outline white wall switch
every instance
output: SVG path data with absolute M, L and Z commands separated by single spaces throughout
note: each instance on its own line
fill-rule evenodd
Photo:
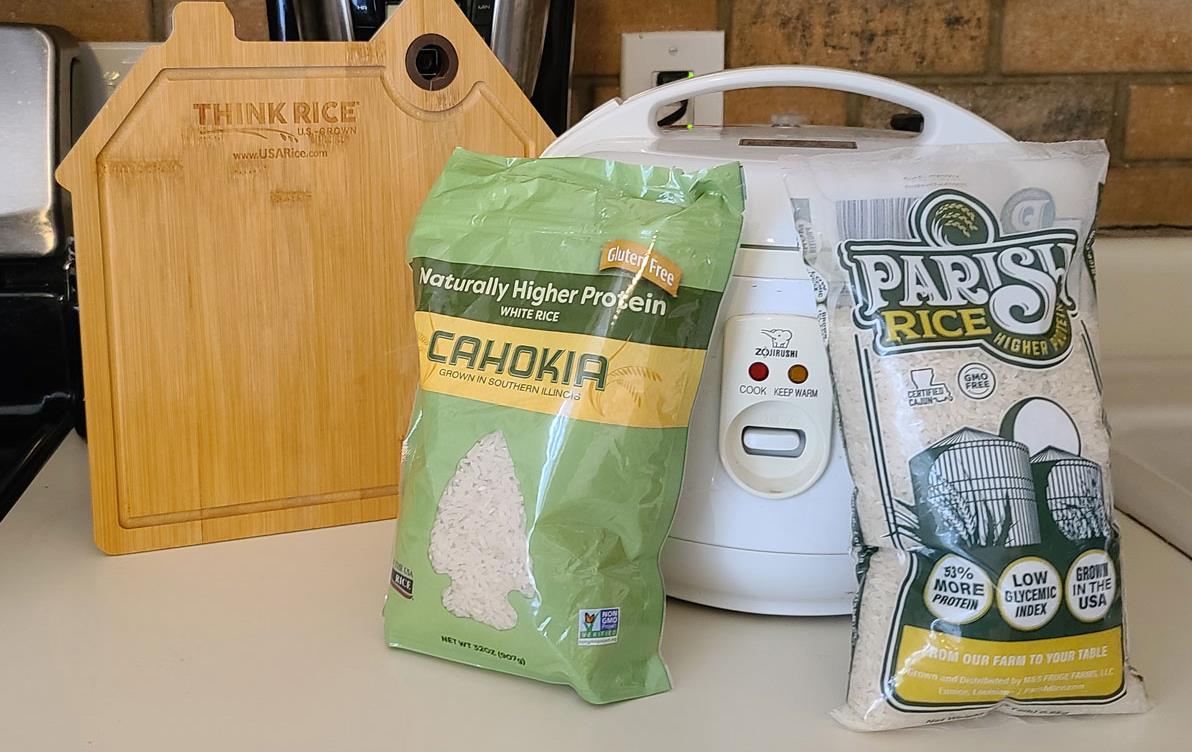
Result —
M 622 33 L 620 96 L 625 98 L 673 80 L 723 70 L 724 66 L 724 31 L 686 31 L 676 32 Z M 723 121 L 723 96 L 719 93 L 700 96 L 687 103 L 686 110 L 679 113 L 680 105 L 669 106 L 658 113 L 667 125 L 721 125 Z

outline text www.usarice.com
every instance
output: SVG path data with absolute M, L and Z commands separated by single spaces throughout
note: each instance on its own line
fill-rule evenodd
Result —
M 319 158 L 328 156 L 328 151 L 324 149 L 309 150 L 304 148 L 284 147 L 263 147 L 252 151 L 242 152 L 233 152 L 234 159 L 242 161 L 249 160 L 288 159 Z

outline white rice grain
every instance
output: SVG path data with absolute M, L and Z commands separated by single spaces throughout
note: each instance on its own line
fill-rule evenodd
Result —
M 514 464 L 504 437 L 498 430 L 479 439 L 463 457 L 440 499 L 430 536 L 429 555 L 434 571 L 451 577 L 451 584 L 443 591 L 442 602 L 445 608 L 458 617 L 472 619 L 499 630 L 509 630 L 517 624 L 518 614 L 507 598 L 512 591 L 531 599 L 536 593 L 529 552 L 524 502 L 514 470 Z

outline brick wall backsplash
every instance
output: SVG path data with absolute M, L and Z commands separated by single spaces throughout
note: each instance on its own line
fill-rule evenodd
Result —
M 180 0 L 0 0 L 0 22 L 16 22 L 54 25 L 65 29 L 81 41 L 146 41 L 161 40 L 168 34 L 170 13 Z M 268 40 L 264 0 L 224 0 L 235 18 L 238 37 L 245 40 Z
M 1110 177 L 1103 197 L 1102 226 L 1118 228 L 1192 229 L 1192 0 L 586 0 L 577 0 L 577 38 L 573 82 L 573 117 L 619 94 L 620 33 L 641 31 L 723 29 L 726 33 L 726 62 L 729 67 L 786 63 L 843 67 L 894 77 L 932 91 L 983 116 L 1017 138 L 1027 140 L 1105 139 L 1112 155 Z M 86 41 L 163 39 L 169 28 L 169 12 L 179 0 L 0 0 L 0 20 L 56 24 Z M 769 123 L 775 115 L 795 115 L 813 123 L 884 128 L 899 108 L 888 103 L 845 94 L 806 89 L 766 89 L 729 93 L 724 100 L 728 123 Z M 263 0 L 228 0 L 241 39 L 267 39 Z
M 86 41 L 139 41 L 152 39 L 154 30 L 153 12 L 149 0 L 0 0 L 0 22 L 12 22 L 54 25 L 63 28 L 79 39 Z
M 1188 0 L 1005 0 L 1000 43 L 1001 70 L 1007 73 L 1173 72 L 1192 70 L 1192 10 Z
M 850 68 L 904 80 L 962 105 L 1022 140 L 1105 139 L 1111 151 L 1111 169 L 1103 199 L 1101 226 L 1115 228 L 1192 230 L 1192 0 L 717 0 L 713 23 L 700 23 L 709 16 L 706 0 L 578 0 L 583 44 L 604 50 L 619 50 L 619 32 L 673 29 L 723 29 L 726 33 L 726 65 L 807 64 Z M 886 102 L 832 92 L 769 89 L 727 94 L 724 104 L 727 123 L 769 123 L 775 114 L 794 114 L 814 123 L 885 128 L 900 108 Z M 575 70 L 574 87 L 576 116 L 618 94 L 618 71 L 605 66 Z M 651 25 L 634 26 L 644 16 Z M 614 65 L 620 54 L 609 54 Z
M 988 0 L 859 0 L 844 2 L 817 0 L 744 0 L 730 3 L 727 51 L 732 67 L 777 63 L 812 63 L 829 66 L 854 68 L 882 74 L 948 74 L 979 73 L 985 69 L 989 39 L 990 6 Z M 596 0 L 596 4 L 609 8 L 621 3 Z
M 576 13 L 577 44 L 574 51 L 573 70 L 576 76 L 606 75 L 616 77 L 620 68 L 620 35 L 625 32 L 644 32 L 665 30 L 718 29 L 717 0 L 683 0 L 676 2 L 660 2 L 656 0 L 637 0 L 633 2 L 613 2 L 609 0 L 577 0 Z

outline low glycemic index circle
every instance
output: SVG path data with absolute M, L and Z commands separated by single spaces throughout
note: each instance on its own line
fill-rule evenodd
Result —
M 1065 582 L 1065 599 L 1067 607 L 1074 618 L 1085 623 L 1097 622 L 1106 616 L 1115 599 L 1117 587 L 1116 574 L 1112 559 L 1106 551 L 1099 549 L 1093 549 L 1081 553 L 1070 566 Z
M 987 574 L 975 563 L 954 554 L 948 554 L 939 560 L 932 569 L 923 596 L 925 605 L 932 614 L 943 621 L 957 625 L 964 625 L 980 619 L 990 608 L 993 598 L 993 583 Z
M 1057 614 L 1062 598 L 1062 584 L 1059 572 L 1050 562 L 1034 555 L 1017 559 L 1004 569 L 997 583 L 997 602 L 999 611 L 1007 624 L 1021 631 L 1033 631 L 1045 626 Z

